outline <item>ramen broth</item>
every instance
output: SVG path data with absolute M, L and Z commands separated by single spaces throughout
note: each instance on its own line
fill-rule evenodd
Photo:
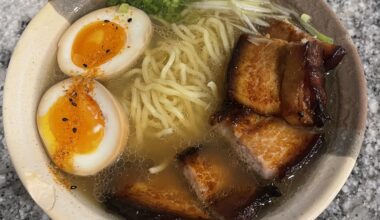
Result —
M 174 128 L 172 134 L 165 135 L 161 137 L 157 137 L 156 135 L 152 135 L 147 127 L 142 143 L 138 141 L 135 129 L 136 123 L 131 119 L 129 142 L 127 145 L 126 153 L 127 157 L 135 157 L 152 162 L 152 165 L 158 165 L 162 163 L 166 163 L 172 161 L 176 154 L 190 146 L 198 144 L 203 140 L 208 139 L 215 134 L 210 133 L 211 126 L 209 122 L 209 118 L 217 109 L 223 100 L 224 88 L 224 81 L 226 69 L 230 58 L 230 54 L 232 50 L 232 45 L 218 63 L 209 58 L 207 65 L 212 74 L 212 79 L 207 80 L 212 81 L 217 85 L 217 95 L 215 96 L 210 94 L 211 98 L 208 101 L 207 106 L 194 106 L 193 110 L 197 111 L 196 118 L 192 121 L 188 119 L 191 124 L 190 128 L 186 127 L 178 122 L 178 130 L 182 131 L 181 135 Z M 130 114 L 131 100 L 125 97 L 126 88 L 132 87 L 134 83 L 134 78 L 124 77 L 105 82 L 106 87 L 116 96 L 125 107 L 126 111 Z M 180 44 L 181 40 L 176 41 L 172 39 L 178 38 L 174 32 L 161 25 L 158 21 L 153 20 L 154 24 L 154 34 L 151 45 L 147 50 L 153 50 L 157 48 L 157 42 L 164 42 L 169 39 L 171 45 Z M 232 35 L 235 42 L 241 32 L 235 29 Z M 181 112 L 186 119 L 189 117 L 189 112 L 185 109 L 181 109 Z M 207 16 L 214 15 L 215 12 L 209 12 L 202 15 L 206 18 Z M 140 66 L 144 59 L 144 55 L 135 66 Z M 169 57 L 164 55 L 161 59 L 166 63 Z M 187 79 L 192 81 L 192 78 Z
M 173 134 L 165 136 L 159 138 L 155 136 L 144 136 L 142 142 L 138 142 L 136 136 L 134 129 L 137 124 L 131 123 L 130 134 L 125 151 L 114 164 L 93 177 L 77 177 L 65 174 L 61 174 L 69 180 L 72 190 L 76 190 L 97 203 L 101 205 L 108 200 L 120 185 L 120 181 L 126 184 L 139 180 L 144 179 L 148 182 L 154 178 L 155 182 L 159 182 L 167 187 L 182 185 L 187 192 L 192 192 L 189 186 L 185 182 L 182 170 L 177 167 L 176 155 L 188 147 L 201 144 L 206 148 L 205 153 L 211 157 L 215 154 L 219 154 L 223 155 L 224 160 L 240 171 L 236 178 L 244 178 L 245 175 L 253 175 L 262 187 L 271 183 L 262 179 L 246 169 L 244 165 L 241 165 L 235 154 L 224 137 L 214 131 L 209 123 L 209 118 L 217 109 L 223 100 L 225 72 L 230 58 L 230 53 L 226 53 L 221 65 L 212 61 L 209 62 L 210 69 L 214 75 L 214 80 L 218 88 L 218 96 L 213 98 L 208 104 L 204 111 L 200 111 L 198 123 L 195 130 L 187 131 L 187 136 L 181 136 L 174 131 Z M 107 88 L 118 98 L 121 103 L 126 102 L 122 92 L 133 84 L 131 78 L 122 78 L 104 82 Z M 153 49 L 158 45 L 154 42 L 169 38 L 172 39 L 175 34 L 162 27 L 161 22 L 152 20 L 155 24 L 155 30 L 151 45 L 148 49 Z M 284 180 L 276 183 L 285 193 L 292 182 L 292 178 Z M 153 174 L 148 171 L 150 168 L 164 164 L 163 171 Z M 136 216 L 138 210 L 133 209 L 126 209 L 128 213 L 124 213 L 124 215 Z M 235 43 L 241 32 L 235 29 L 233 35 Z M 207 12 L 202 18 L 215 15 L 215 12 Z M 176 178 L 167 178 L 168 173 L 175 173 Z M 136 65 L 140 65 L 144 57 L 142 57 Z M 183 113 L 187 118 L 187 113 L 185 109 Z M 163 57 L 164 61 L 169 58 Z M 230 15 L 225 17 L 228 19 Z
M 207 146 L 207 150 L 210 154 L 217 153 L 224 148 L 226 152 L 226 161 L 232 160 L 227 156 L 233 153 L 228 151 L 228 145 L 226 141 L 214 131 L 209 123 L 209 117 L 216 111 L 223 99 L 223 84 L 226 70 L 230 56 L 228 53 L 220 64 L 211 61 L 209 64 L 211 70 L 215 76 L 214 80 L 218 86 L 219 95 L 212 100 L 207 107 L 198 116 L 200 119 L 195 131 L 188 131 L 185 137 L 175 133 L 161 138 L 146 136 L 142 143 L 137 143 L 133 123 L 131 124 L 130 133 L 127 146 L 125 151 L 119 158 L 115 164 L 92 177 L 80 177 L 69 175 L 62 173 L 65 178 L 69 180 L 71 188 L 79 191 L 92 200 L 102 203 L 116 190 L 118 180 L 129 181 L 133 181 L 140 178 L 145 178 L 149 181 L 150 177 L 153 176 L 160 178 L 168 184 L 178 184 L 171 181 L 167 182 L 165 173 L 170 172 L 178 173 L 176 181 L 184 183 L 184 179 L 181 171 L 176 166 L 175 156 L 188 147 L 200 144 Z M 121 103 L 126 102 L 123 98 L 123 92 L 125 88 L 131 85 L 131 80 L 123 78 L 104 82 L 105 86 L 118 98 Z M 154 49 L 157 45 L 155 42 L 175 36 L 175 33 L 171 32 L 166 29 L 158 22 L 153 20 L 155 29 L 152 42 L 148 49 Z M 148 169 L 163 163 L 168 164 L 163 172 L 155 174 L 149 174 Z M 235 41 L 238 38 L 240 31 L 234 30 L 233 36 Z M 208 12 L 202 15 L 205 17 L 213 15 L 216 12 Z M 143 57 L 135 65 L 141 64 Z M 186 110 L 182 114 L 187 115 Z

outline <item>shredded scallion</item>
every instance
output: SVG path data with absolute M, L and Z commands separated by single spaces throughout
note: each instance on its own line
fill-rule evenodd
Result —
M 306 14 L 302 14 L 300 17 L 299 21 L 303 28 L 309 33 L 314 36 L 318 39 L 322 41 L 327 43 L 332 44 L 334 43 L 334 40 L 330 37 L 319 32 L 316 28 L 312 26 L 310 22 L 311 22 L 311 18 L 310 16 Z
M 300 18 L 302 18 L 300 19 L 307 23 L 310 23 L 311 21 L 311 16 L 310 16 L 306 14 L 302 14 Z
M 290 12 L 286 11 L 274 4 L 267 0 L 214 0 L 208 1 L 204 0 L 189 4 L 190 7 L 200 9 L 209 9 L 224 10 L 233 11 L 247 26 L 250 30 L 251 33 L 255 33 L 255 35 L 260 35 L 260 34 L 254 25 L 261 26 L 268 26 L 269 24 L 265 22 L 265 18 L 269 17 L 273 19 L 282 20 L 290 19 Z M 243 29 L 240 26 L 239 29 Z
M 190 7 L 200 9 L 206 9 L 225 10 L 232 11 L 246 24 L 248 28 L 240 26 L 234 24 L 235 27 L 243 31 L 251 34 L 260 35 L 255 26 L 264 26 L 264 27 L 269 25 L 264 19 L 269 18 L 279 20 L 290 20 L 291 16 L 296 18 L 300 24 L 306 31 L 320 40 L 331 44 L 334 42 L 333 39 L 319 32 L 316 28 L 312 26 L 311 22 L 311 18 L 309 15 L 305 14 L 300 15 L 293 10 L 274 3 L 268 0 L 210 0 L 212 1 L 205 0 L 190 3 L 189 5 Z M 247 29 L 251 30 L 248 32 Z

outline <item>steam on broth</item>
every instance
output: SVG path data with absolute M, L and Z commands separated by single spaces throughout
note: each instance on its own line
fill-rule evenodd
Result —
M 145 12 L 128 5 L 116 6 L 96 11 L 85 16 L 82 21 L 88 21 L 87 27 L 95 21 L 97 26 L 105 27 L 121 35 L 126 34 L 126 42 L 112 42 L 120 46 L 120 54 L 111 53 L 105 42 L 107 38 L 100 28 L 91 30 L 91 38 L 81 37 L 92 44 L 96 44 L 100 52 L 108 58 L 95 66 L 78 63 L 73 67 L 65 54 L 72 46 L 66 42 L 75 31 L 83 34 L 76 23 L 62 39 L 59 59 L 61 69 L 68 75 L 79 75 L 79 79 L 103 79 L 103 93 L 116 108 L 108 110 L 107 100 L 98 103 L 105 121 L 104 128 L 108 136 L 117 153 L 108 155 L 106 169 L 96 169 L 91 177 L 82 171 L 82 177 L 61 173 L 74 187 L 99 204 L 113 210 L 126 217 L 138 219 L 155 218 L 226 219 L 237 218 L 248 219 L 256 216 L 258 208 L 281 195 L 277 187 L 284 190 L 288 181 L 282 181 L 288 170 L 310 157 L 321 144 L 323 129 L 311 129 L 311 127 L 322 127 L 327 117 L 323 74 L 337 65 L 345 54 L 344 49 L 331 43 L 331 39 L 318 32 L 312 33 L 317 39 L 293 25 L 291 16 L 302 19 L 296 12 L 266 1 L 201 1 L 186 5 L 160 6 L 180 10 L 174 21 L 136 0 L 133 6 L 140 6 Z M 93 54 L 87 53 L 90 57 L 75 57 L 92 63 Z M 108 120 L 116 115 L 120 120 L 107 125 Z M 301 24 L 311 26 L 309 18 Z M 97 96 L 91 90 L 84 95 Z M 143 20 L 141 30 L 138 25 L 139 19 Z M 49 141 L 53 140 L 54 133 L 50 132 Z M 115 63 L 124 61 L 119 69 Z M 57 165 L 52 151 L 52 161 Z M 72 146 L 72 140 L 67 140 L 68 145 Z M 59 97 L 56 93 L 48 97 Z M 121 154 L 121 144 L 125 149 Z M 78 45 L 88 49 L 86 45 Z M 151 13 L 149 17 L 144 12 Z

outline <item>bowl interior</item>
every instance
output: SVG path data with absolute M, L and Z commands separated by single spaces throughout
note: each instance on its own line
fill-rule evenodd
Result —
M 56 181 L 49 168 L 49 160 L 45 153 L 36 128 L 35 117 L 38 103 L 44 91 L 53 84 L 64 77 L 58 67 L 56 59 L 57 45 L 60 36 L 72 22 L 82 15 L 90 11 L 103 6 L 105 1 L 99 0 L 53 0 L 48 3 L 32 21 L 23 34 L 14 52 L 9 68 L 5 86 L 4 107 L 4 122 L 7 145 L 18 174 L 34 200 L 53 218 L 61 219 L 78 218 L 111 219 L 117 217 L 107 212 L 96 203 L 80 193 L 71 192 Z M 365 129 L 366 111 L 366 89 L 364 73 L 356 49 L 344 28 L 323 0 L 310 1 L 296 0 L 277 1 L 310 15 L 314 18 L 313 22 L 319 30 L 336 39 L 336 43 L 347 49 L 347 55 L 344 60 L 335 71 L 330 74 L 327 87 L 330 95 L 329 110 L 334 119 L 327 126 L 326 142 L 319 155 L 310 162 L 294 179 L 291 184 L 286 186 L 286 196 L 262 213 L 263 219 L 312 219 L 316 217 L 325 209 L 342 187 L 354 165 L 360 149 Z

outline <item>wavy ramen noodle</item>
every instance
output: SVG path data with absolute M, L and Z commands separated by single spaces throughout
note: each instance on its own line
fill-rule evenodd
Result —
M 208 117 L 216 105 L 218 95 L 220 92 L 217 86 L 221 84 L 224 69 L 236 39 L 234 27 L 216 16 L 200 18 L 195 24 L 169 24 L 159 19 L 160 25 L 155 25 L 155 32 L 161 36 L 156 42 L 154 46 L 146 51 L 140 65 L 123 75 L 128 81 L 123 93 L 123 100 L 126 108 L 130 110 L 129 115 L 135 134 L 131 138 L 135 138 L 136 145 L 141 145 L 147 136 L 160 138 L 175 135 L 182 137 L 199 136 L 202 131 L 202 127 L 208 126 Z

